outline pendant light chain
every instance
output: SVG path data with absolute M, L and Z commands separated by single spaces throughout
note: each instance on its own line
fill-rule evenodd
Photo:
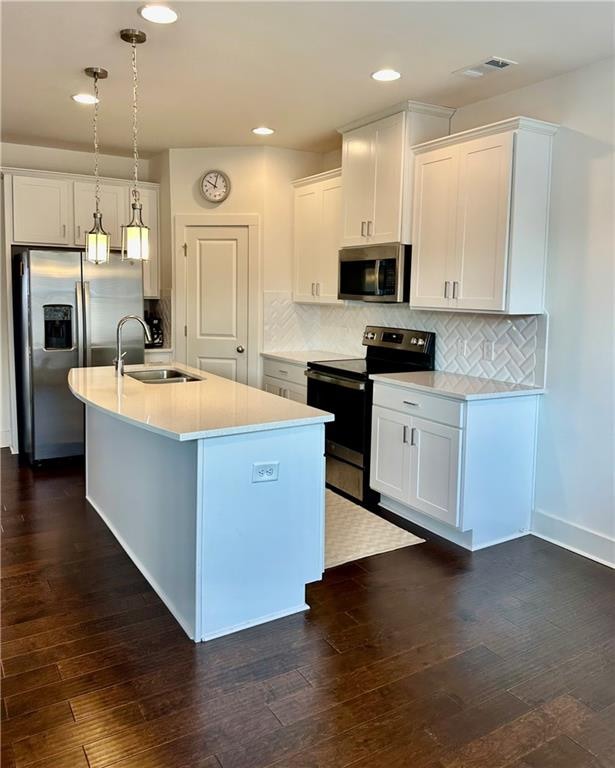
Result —
M 139 203 L 138 179 L 138 164 L 139 160 L 138 149 L 138 125 L 137 121 L 138 105 L 138 79 L 137 62 L 136 43 L 132 42 L 132 62 L 133 84 L 133 147 L 134 169 L 134 183 L 132 192 L 133 202 Z
M 94 163 L 95 185 L 95 210 L 98 214 L 100 210 L 100 190 L 99 165 L 99 152 L 98 129 L 99 103 L 98 75 L 94 75 L 94 93 L 96 100 L 94 106 L 93 127 L 94 149 Z

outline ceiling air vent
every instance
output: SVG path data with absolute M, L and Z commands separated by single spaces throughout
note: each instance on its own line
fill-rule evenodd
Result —
M 479 78 L 484 76 L 504 69 L 512 65 L 517 65 L 516 61 L 505 59 L 501 57 L 493 56 L 477 64 L 464 67 L 454 71 L 452 74 L 465 76 L 471 78 Z

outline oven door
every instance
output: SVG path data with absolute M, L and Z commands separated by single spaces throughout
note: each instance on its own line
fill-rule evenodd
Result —
M 406 247 L 397 243 L 380 246 L 368 246 L 361 248 L 352 248 L 340 250 L 339 263 L 339 299 L 345 299 L 379 302 L 401 302 L 405 300 L 406 270 Z
M 334 414 L 335 420 L 325 424 L 327 468 L 327 483 L 362 501 L 363 497 L 363 476 L 368 460 L 369 440 L 368 403 L 367 382 L 324 373 L 318 371 L 308 370 L 308 404 Z

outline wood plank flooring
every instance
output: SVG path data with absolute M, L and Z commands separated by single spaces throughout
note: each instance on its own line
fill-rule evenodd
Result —
M 615 572 L 531 536 L 473 554 L 434 540 L 332 569 L 307 591 L 310 611 L 199 646 L 190 642 L 85 500 L 81 465 L 77 464 L 30 470 L 2 451 L 2 767 L 11 768 L 373 768 L 615 768 Z

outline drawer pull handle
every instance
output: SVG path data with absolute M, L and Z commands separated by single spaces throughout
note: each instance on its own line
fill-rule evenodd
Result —
M 278 369 L 278 372 L 283 375 L 288 375 L 288 371 L 283 369 Z
M 416 407 L 420 407 L 420 404 L 415 402 L 403 400 L 403 404 L 410 406 Z

